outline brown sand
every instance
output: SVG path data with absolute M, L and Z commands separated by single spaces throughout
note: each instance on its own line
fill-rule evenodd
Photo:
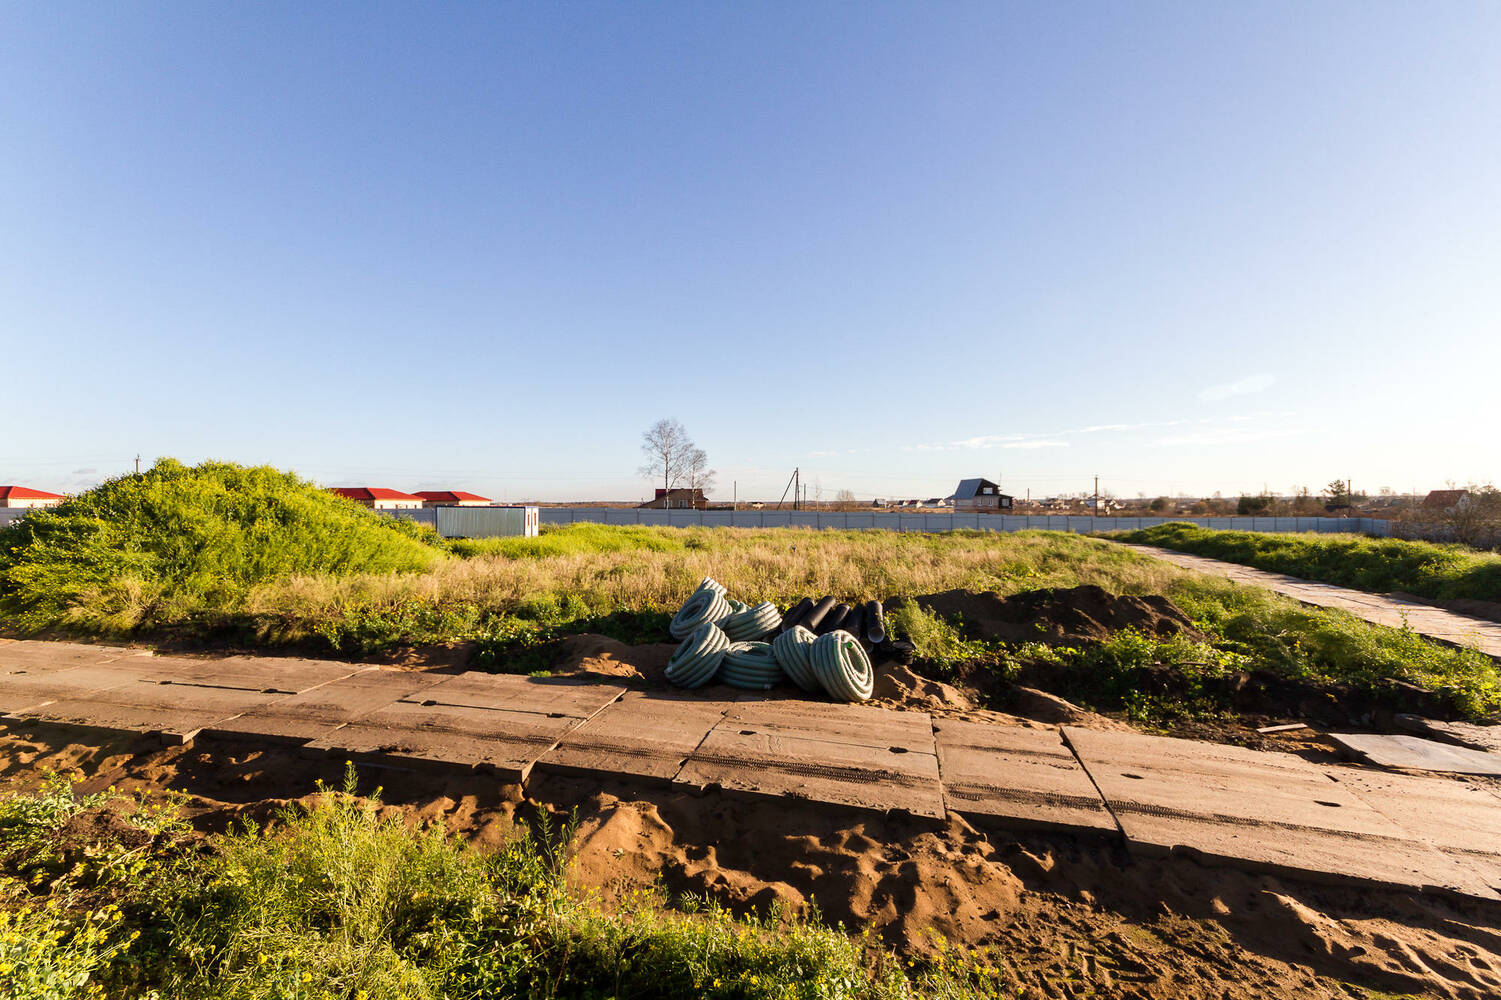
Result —
M 1163 638 L 1181 634 L 1200 642 L 1209 639 L 1195 628 L 1188 616 L 1170 599 L 1161 595 L 1137 596 L 1114 595 L 1095 585 L 1071 588 L 1039 589 L 1003 597 L 997 593 L 955 590 L 912 598 L 918 605 L 945 618 L 960 621 L 962 631 L 973 638 L 1014 643 L 1033 641 L 1055 644 L 1076 645 L 1106 641 L 1114 632 L 1128 627 L 1147 635 Z M 886 605 L 899 607 L 904 598 L 892 598 Z
M 1010 982 L 1039 997 L 1108 996 L 1170 998 L 1352 997 L 1371 989 L 1476 999 L 1501 995 L 1501 906 L 1392 892 L 1309 885 L 1176 859 L 1136 860 L 1109 842 L 975 829 L 953 814 L 941 822 L 855 813 L 791 801 L 770 804 L 713 793 L 704 796 L 578 779 L 536 777 L 525 794 L 476 774 L 361 769 L 364 787 L 384 786 L 383 801 L 414 821 L 438 821 L 482 846 L 503 843 L 535 808 L 580 813 L 575 878 L 609 904 L 623 892 L 659 879 L 673 891 L 707 892 L 736 909 L 765 909 L 774 901 L 813 905 L 828 918 L 853 928 L 869 924 L 892 946 L 907 954 L 931 954 L 937 933 L 951 944 L 996 947 Z M 0 789 L 35 788 L 45 770 L 83 773 L 83 791 L 177 789 L 188 794 L 187 810 L 202 830 L 222 829 L 235 816 L 268 817 L 279 807 L 313 790 L 315 779 L 338 782 L 344 763 L 226 743 L 167 748 L 142 739 L 103 740 L 32 725 L 0 733 Z

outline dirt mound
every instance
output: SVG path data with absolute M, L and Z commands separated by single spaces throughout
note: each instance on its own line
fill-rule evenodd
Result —
M 560 676 L 588 676 L 640 682 L 655 686 L 665 683 L 664 670 L 676 646 L 670 643 L 631 645 L 603 636 L 585 633 L 559 640 L 551 672 Z
M 997 593 L 956 590 L 914 598 L 926 610 L 960 623 L 961 630 L 971 638 L 1012 643 L 1038 641 L 1050 644 L 1074 645 L 1104 642 L 1115 632 L 1128 628 L 1161 639 L 1182 634 L 1197 641 L 1209 641 L 1178 606 L 1164 595 L 1128 596 L 1112 594 L 1097 586 L 1089 585 L 1072 588 L 1038 589 L 1003 598 Z
M 975 707 L 974 699 L 954 686 L 921 676 L 900 662 L 886 661 L 874 664 L 874 686 L 872 698 L 875 703 L 908 710 L 967 710 Z
M 1479 1000 L 1501 994 L 1501 911 L 1497 904 L 1351 887 L 1311 885 L 1175 857 L 1134 857 L 1112 842 L 974 828 L 954 815 L 943 821 L 847 812 L 790 799 L 770 801 L 535 775 L 526 792 L 479 774 L 381 771 L 361 781 L 384 786 L 384 808 L 416 824 L 435 822 L 481 846 L 500 847 L 539 806 L 561 818 L 578 809 L 573 879 L 611 903 L 659 881 L 674 892 L 707 893 L 733 909 L 763 911 L 774 902 L 815 905 L 825 918 L 856 929 L 867 925 L 905 955 L 937 953 L 939 934 L 947 944 L 989 949 L 999 990 L 1043 999 L 1089 995 L 1178 1000 L 1207 997 L 1256 1000 L 1271 996 L 1342 1000 L 1374 990 Z M 311 790 L 316 779 L 338 784 L 342 761 L 304 758 L 297 751 L 203 746 L 165 747 L 145 736 L 90 743 L 95 736 L 0 731 L 0 791 L 38 787 L 47 771 L 82 771 L 84 794 L 116 785 L 126 794 L 175 788 L 187 794 L 186 810 L 200 830 L 220 829 L 235 815 L 261 816 Z M 100 815 L 78 819 L 73 832 L 85 841 L 115 823 Z

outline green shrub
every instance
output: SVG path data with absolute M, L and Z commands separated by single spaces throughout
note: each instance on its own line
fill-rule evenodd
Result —
M 814 915 L 781 911 L 738 917 L 707 899 L 670 900 L 658 886 L 637 890 L 612 913 L 570 886 L 572 823 L 560 825 L 544 813 L 496 852 L 475 850 L 435 828 L 411 829 L 398 814 L 383 814 L 377 796 L 359 799 L 352 767 L 341 790 L 323 789 L 310 808 L 287 808 L 267 828 L 247 824 L 198 846 L 159 837 L 128 853 L 120 844 L 93 845 L 100 856 L 137 855 L 143 862 L 126 880 L 110 883 L 119 906 L 91 898 L 65 879 L 37 880 L 21 907 L 0 895 L 0 967 L 22 975 L 0 981 L 0 995 L 52 1000 L 76 997 L 155 997 L 159 1000 L 311 1000 L 324 997 L 375 1000 L 499 997 L 842 998 L 981 997 L 1011 995 L 1016 984 L 998 975 L 993 954 L 943 948 L 937 960 L 908 972 L 871 937 L 823 926 Z M 65 784 L 0 801 L 0 860 L 34 847 L 82 809 L 99 807 L 102 796 L 74 800 Z
M 1122 541 L 1158 546 L 1308 579 L 1374 592 L 1402 591 L 1435 599 L 1463 598 L 1501 602 L 1501 556 L 1478 552 L 1463 546 L 1394 539 L 1377 539 L 1355 536 L 1333 537 L 1317 533 L 1283 534 L 1211 530 L 1186 522 L 1174 522 L 1113 536 Z
M 208 463 L 192 468 L 165 458 L 147 472 L 110 481 L 48 510 L 38 510 L 0 532 L 0 609 L 22 630 L 75 627 L 109 634 L 178 622 L 198 612 L 233 612 L 253 585 L 294 575 L 409 572 L 426 568 L 442 556 L 417 526 L 384 517 L 285 473 L 266 467 L 248 468 L 226 463 Z

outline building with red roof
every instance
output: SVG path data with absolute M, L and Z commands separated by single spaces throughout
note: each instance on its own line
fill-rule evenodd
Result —
M 15 485 L 0 486 L 0 508 L 17 508 L 21 509 L 44 508 L 55 506 L 67 498 L 62 495 Z
M 386 488 L 358 487 L 331 487 L 328 491 L 375 510 L 400 510 L 423 509 L 425 500 L 420 496 Z
M 416 495 L 422 498 L 426 505 L 430 507 L 441 506 L 486 506 L 493 505 L 494 500 L 463 491 L 417 491 Z

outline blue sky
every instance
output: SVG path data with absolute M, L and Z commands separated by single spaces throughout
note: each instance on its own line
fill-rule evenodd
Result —
M 135 454 L 275 464 L 329 484 L 464 488 L 507 499 L 638 498 L 641 430 L 662 415 L 680 419 L 719 471 L 720 493 L 776 498 L 795 465 L 827 495 L 932 496 L 975 474 L 1034 495 L 1103 486 L 1123 495 L 1319 487 L 1336 476 L 1402 491 L 1499 478 L 1501 311 L 1501 5 L 1493 4 L 987 4 L 9 4 L 0 11 L 0 365 L 9 410 L 0 442 L 0 481 L 71 491 L 129 469 Z

